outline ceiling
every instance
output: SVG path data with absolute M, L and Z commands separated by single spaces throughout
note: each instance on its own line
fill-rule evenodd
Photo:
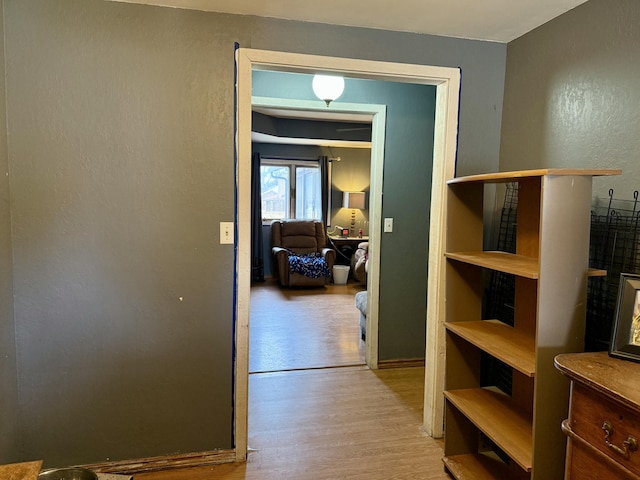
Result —
M 283 19 L 408 32 L 508 43 L 565 12 L 587 1 L 585 0 L 393 0 L 324 0 L 320 1 L 302 0 L 111 0 L 132 3 L 156 5 L 215 12 L 250 15 Z

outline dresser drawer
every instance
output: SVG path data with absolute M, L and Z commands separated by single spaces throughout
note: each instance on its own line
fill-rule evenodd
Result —
M 596 450 L 590 445 L 579 441 L 579 439 L 568 439 L 568 450 L 565 479 L 572 480 L 637 480 L 637 476 L 622 467 L 611 459 L 608 455 Z
M 569 426 L 575 435 L 637 475 L 640 475 L 640 451 L 634 450 L 634 442 L 640 441 L 640 414 L 631 410 L 579 383 L 573 382 L 572 387 Z M 603 426 L 607 424 L 608 436 Z M 636 442 L 635 447 L 639 446 Z

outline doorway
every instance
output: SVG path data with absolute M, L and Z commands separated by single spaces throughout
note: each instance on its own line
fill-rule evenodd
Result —
M 337 117 L 348 115 L 371 123 L 371 145 L 369 207 L 369 252 L 370 256 L 367 287 L 369 293 L 368 298 L 377 298 L 379 289 L 379 262 L 380 250 L 379 246 L 382 204 L 382 188 L 384 161 L 384 152 L 386 121 L 386 107 L 383 105 L 331 102 L 331 113 Z M 298 100 L 279 98 L 252 97 L 250 99 L 252 108 L 283 110 L 294 110 L 327 115 L 327 107 L 322 101 Z M 377 335 L 378 307 L 377 303 L 369 301 L 367 311 L 365 359 L 367 365 L 374 370 L 378 365 L 378 340 Z M 250 305 L 250 298 L 246 300 Z
M 237 231 L 236 286 L 235 393 L 235 405 L 234 412 L 236 461 L 245 460 L 247 452 L 248 382 L 248 342 L 250 282 L 250 177 L 251 137 L 251 76 L 253 68 L 305 73 L 336 72 L 348 77 L 436 85 L 436 113 L 433 164 L 429 261 L 430 268 L 427 318 L 440 318 L 439 311 L 443 308 L 444 300 L 439 288 L 439 280 L 444 264 L 442 259 L 444 202 L 445 181 L 454 176 L 455 164 L 460 76 L 459 69 L 401 64 L 244 49 L 239 49 L 236 54 L 238 65 L 237 98 L 238 129 L 237 134 Z M 441 354 L 444 332 L 435 320 L 427 323 L 427 366 L 425 388 L 425 429 L 436 437 L 442 417 L 442 361 Z M 372 215 L 370 240 L 381 231 L 379 219 Z M 375 301 L 369 305 L 376 309 Z M 370 272 L 377 277 L 380 272 Z M 373 262 L 372 268 L 380 268 Z

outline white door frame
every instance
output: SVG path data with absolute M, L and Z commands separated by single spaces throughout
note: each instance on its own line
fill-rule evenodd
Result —
M 427 321 L 424 427 L 428 434 L 437 437 L 442 436 L 444 367 L 444 329 L 441 321 L 444 304 L 444 292 L 441 287 L 444 267 L 444 223 L 446 204 L 446 181 L 454 176 L 457 145 L 460 70 L 456 68 L 426 66 L 320 56 L 240 48 L 236 52 L 237 69 L 237 146 L 236 191 L 237 199 L 236 216 L 237 248 L 235 289 L 236 293 L 235 318 L 234 438 L 236 461 L 246 460 L 248 444 L 248 369 L 251 251 L 251 204 L 250 200 L 251 160 L 252 69 L 259 69 L 304 73 L 335 72 L 349 77 L 432 85 L 436 85 L 436 101 L 430 230 L 428 293 L 427 318 L 434 321 Z M 372 220 L 370 236 L 377 234 Z

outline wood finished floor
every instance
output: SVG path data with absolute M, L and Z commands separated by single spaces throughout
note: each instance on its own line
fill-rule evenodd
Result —
M 360 340 L 359 321 L 359 312 L 355 306 L 355 294 L 365 289 L 364 285 L 351 282 L 345 285 L 329 285 L 318 288 L 301 288 L 295 289 L 281 288 L 272 280 L 251 287 L 249 369 L 250 373 L 356 365 L 364 365 L 365 344 Z
M 330 285 L 323 289 L 281 289 L 270 282 L 251 288 L 250 371 L 257 372 L 249 375 L 249 453 L 247 462 L 134 475 L 135 480 L 333 480 L 339 479 L 394 480 L 428 480 L 449 479 L 442 464 L 442 442 L 428 437 L 422 430 L 424 367 L 371 371 L 364 364 L 364 343 L 360 341 L 357 311 L 354 304 L 354 294 L 365 288 L 360 284 Z
M 310 480 L 363 479 L 372 480 L 437 480 L 451 478 L 443 471 L 441 442 L 430 438 L 421 430 L 424 375 L 424 367 L 372 371 L 363 366 L 329 369 L 256 374 L 250 376 L 249 423 L 249 443 L 251 450 L 246 463 L 211 466 L 134 475 L 134 480 Z

